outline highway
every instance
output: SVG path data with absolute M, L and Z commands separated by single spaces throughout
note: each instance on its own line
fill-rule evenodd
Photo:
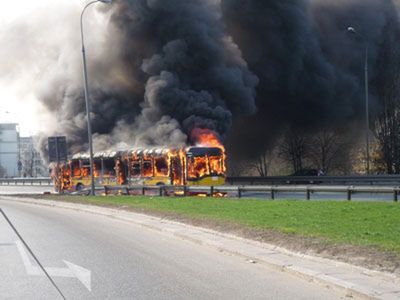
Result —
M 137 225 L 98 215 L 59 208 L 12 202 L 0 198 L 0 206 L 4 211 L 56 283 L 67 299 L 340 299 L 346 297 L 338 292 L 283 272 L 272 269 L 265 265 L 249 263 L 244 258 L 221 253 L 214 249 L 164 235 L 159 232 L 144 228 Z M 5 220 L 0 218 L 0 279 L 0 296 L 9 299 L 62 299 L 57 291 L 40 271 L 35 263 Z
M 46 192 L 51 192 L 55 189 L 51 186 L 30 185 L 24 185 L 26 186 L 20 185 L 0 185 L 0 194 L 5 195 L 27 194 L 42 194 Z

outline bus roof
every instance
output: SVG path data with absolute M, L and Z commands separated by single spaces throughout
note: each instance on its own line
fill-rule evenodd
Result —
M 101 152 L 95 152 L 93 155 L 94 158 L 114 158 L 121 155 L 123 153 L 120 151 L 105 151 Z M 89 159 L 89 153 L 85 152 L 81 152 L 83 153 L 78 153 L 72 156 L 73 161 L 74 160 L 81 159 Z
M 128 151 L 106 151 L 98 152 L 94 153 L 93 157 L 103 159 L 111 158 L 115 158 L 119 156 L 123 156 L 127 154 L 131 155 L 146 156 L 144 155 L 157 156 L 162 156 L 166 155 L 171 152 L 179 151 L 179 149 L 177 148 L 155 147 L 150 148 L 135 148 Z M 203 156 L 207 155 L 212 156 L 219 156 L 223 154 L 223 150 L 217 147 L 204 147 L 192 146 L 185 149 L 188 156 Z M 85 152 L 81 152 L 83 153 L 78 153 L 72 156 L 72 160 L 89 159 L 89 153 Z
M 139 156 L 143 155 L 147 155 L 160 156 L 165 155 L 172 151 L 173 151 L 177 150 L 172 148 L 159 147 L 156 147 L 152 148 L 135 148 L 130 150 L 129 153 L 130 154 L 139 155 Z
M 214 156 L 219 156 L 223 154 L 223 150 L 217 147 L 190 147 L 186 149 L 186 151 L 188 156 L 207 156 L 205 155 Z

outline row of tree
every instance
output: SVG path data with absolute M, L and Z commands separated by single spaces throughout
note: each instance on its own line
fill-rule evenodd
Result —
M 306 169 L 322 170 L 326 174 L 341 174 L 364 173 L 366 160 L 365 153 L 365 129 L 356 123 L 346 124 L 346 128 L 326 130 L 322 128 L 319 132 L 307 133 L 288 129 L 274 144 L 269 146 L 261 155 L 239 163 L 231 161 L 229 172 L 233 175 L 257 175 L 261 176 L 294 174 Z M 370 80 L 372 88 L 370 90 L 371 97 L 370 110 L 370 136 L 371 140 L 370 151 L 371 173 L 378 174 L 400 174 L 400 45 L 398 41 L 400 37 L 397 20 L 392 20 L 383 32 L 379 47 L 371 47 L 373 51 L 379 51 L 376 61 L 370 62 L 373 70 Z M 358 122 L 364 122 L 361 117 Z
M 299 174 L 322 175 L 337 175 L 366 174 L 365 136 L 363 128 L 354 125 L 349 127 L 347 131 L 341 130 L 328 130 L 322 129 L 315 133 L 296 132 L 295 130 L 289 130 L 273 145 L 254 158 L 245 160 L 239 162 L 228 160 L 229 166 L 228 171 L 230 176 L 243 176 L 247 175 L 262 176 Z M 387 109 L 385 116 L 380 116 L 370 133 L 371 140 L 370 147 L 370 174 L 400 174 L 400 106 L 393 110 Z
M 307 134 L 293 130 L 289 130 L 279 139 L 274 146 L 270 147 L 257 157 L 239 163 L 230 161 L 229 172 L 231 176 L 252 175 L 262 176 L 277 175 L 300 174 L 306 170 L 322 174 L 346 174 L 351 172 L 353 168 L 352 158 L 357 155 L 352 146 L 354 143 L 354 137 L 342 131 L 335 131 L 321 130 L 319 133 Z

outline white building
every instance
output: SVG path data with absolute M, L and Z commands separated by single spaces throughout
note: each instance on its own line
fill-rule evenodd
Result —
M 19 176 L 18 164 L 19 160 L 19 139 L 18 124 L 12 123 L 4 123 L 0 125 L 0 177 L 15 177 Z

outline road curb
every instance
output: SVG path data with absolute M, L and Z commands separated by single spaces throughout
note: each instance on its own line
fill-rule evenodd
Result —
M 400 279 L 392 274 L 372 270 L 328 259 L 306 255 L 294 252 L 272 245 L 242 238 L 236 236 L 161 218 L 140 213 L 132 212 L 120 209 L 58 201 L 2 196 L 3 199 L 44 206 L 56 207 L 100 215 L 131 223 L 194 243 L 213 248 L 218 251 L 242 257 L 252 263 L 261 263 L 280 271 L 287 272 L 303 279 L 342 291 L 348 296 L 364 299 L 400 299 Z

